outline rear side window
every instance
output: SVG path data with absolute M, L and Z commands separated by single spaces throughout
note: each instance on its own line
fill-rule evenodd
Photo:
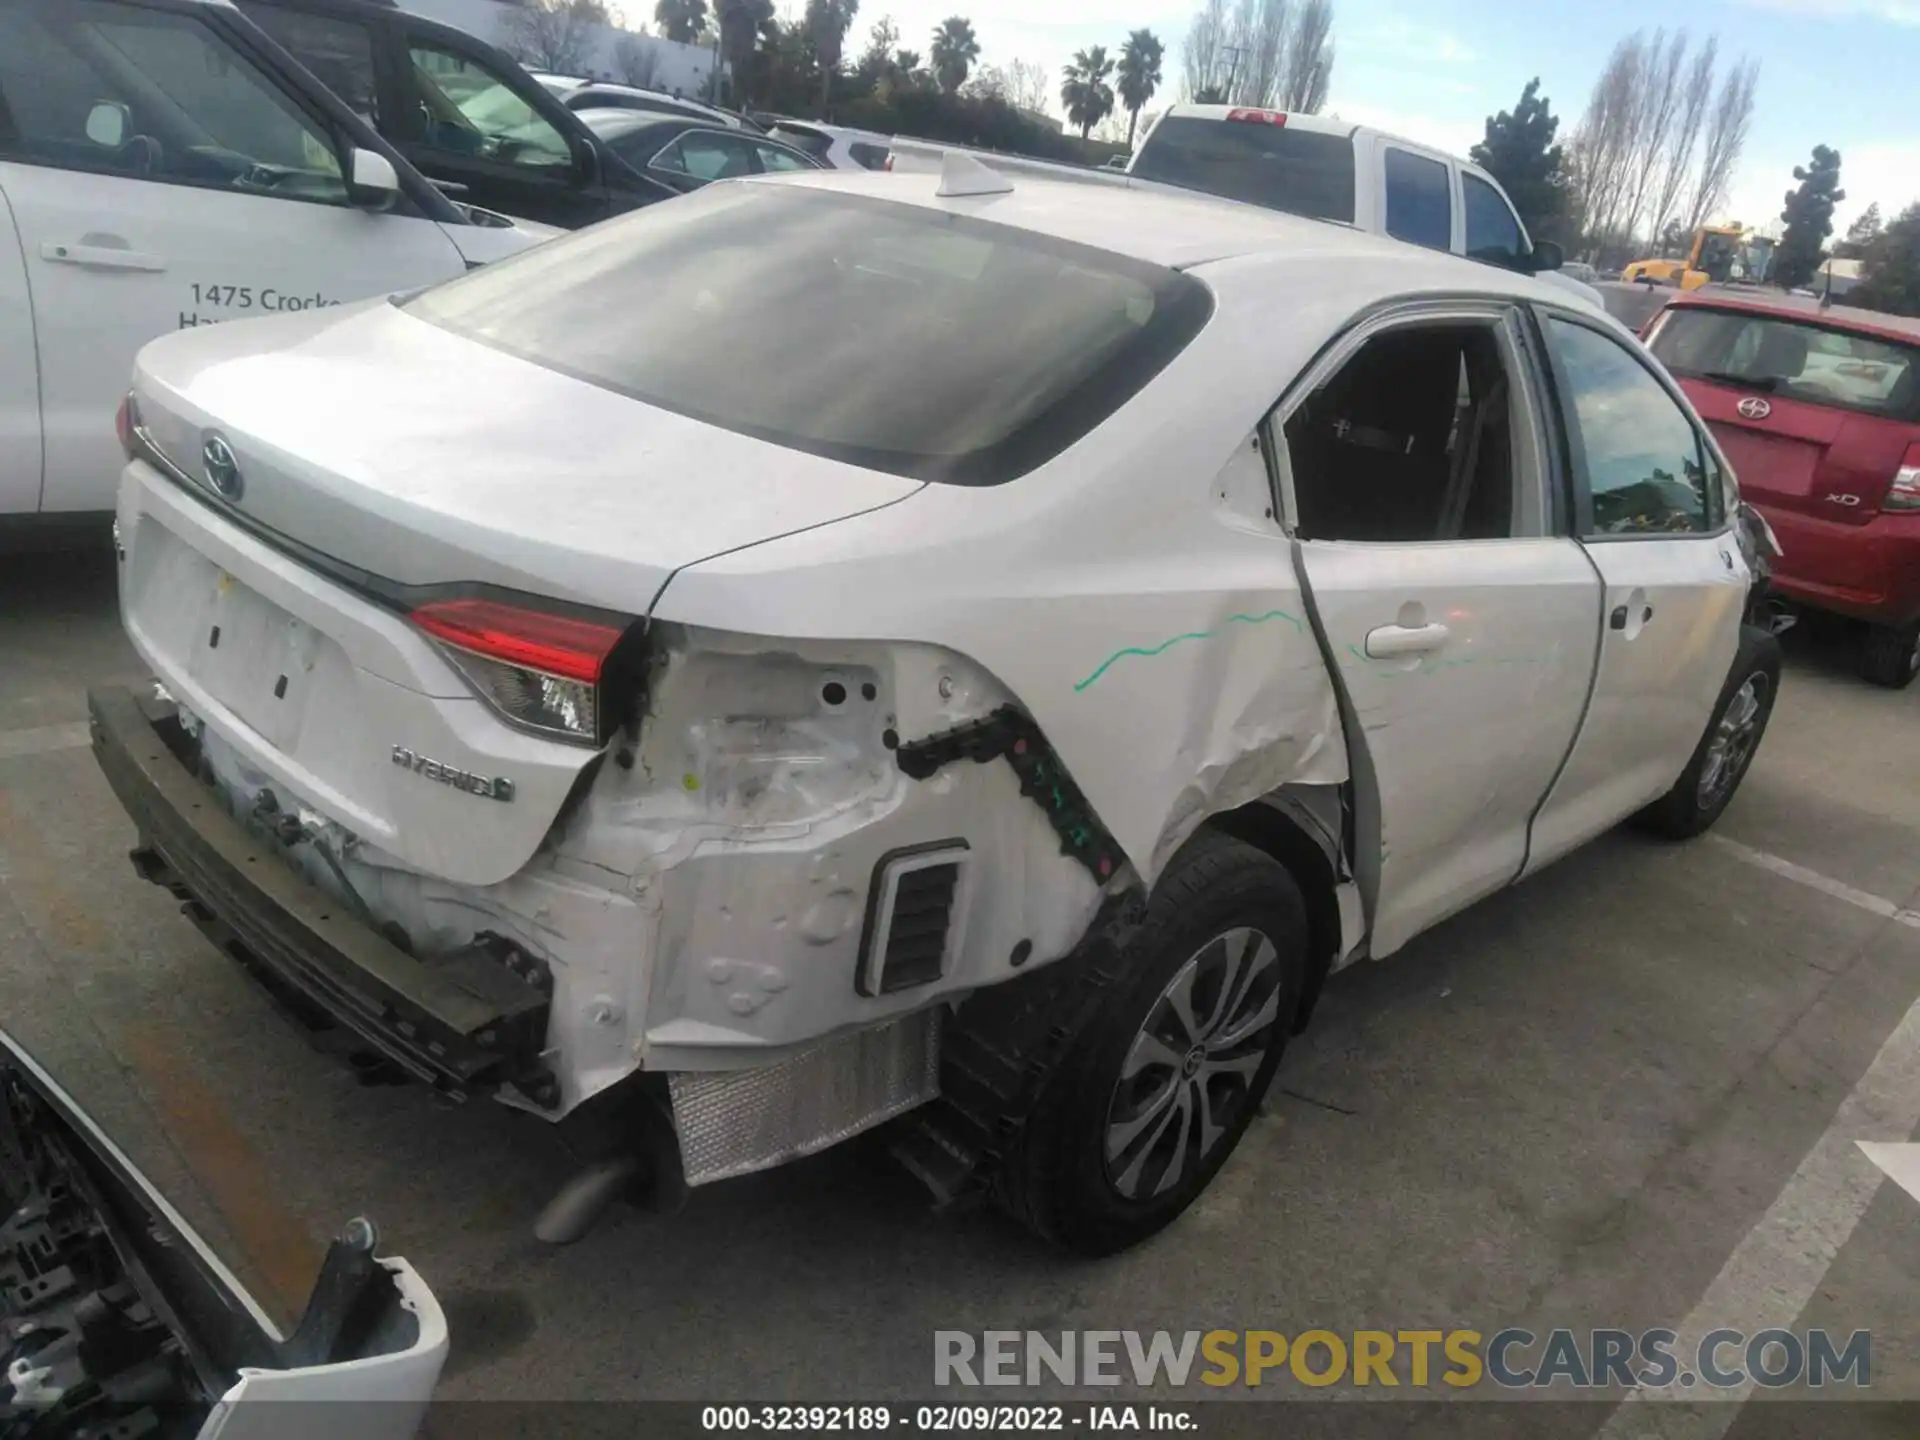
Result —
M 1154 127 L 1136 156 L 1131 173 L 1138 177 L 1305 216 L 1351 223 L 1354 218 L 1355 167 L 1352 142 L 1349 137 L 1260 122 L 1212 120 L 1189 116 L 1168 116 Z
M 1390 146 L 1385 152 L 1386 230 L 1391 236 L 1418 245 L 1444 251 L 1451 249 L 1451 200 L 1446 166 L 1440 162 Z
M 1713 498 L 1719 488 L 1708 481 L 1705 448 L 1687 415 L 1641 362 L 1614 338 L 1557 317 L 1549 317 L 1544 323 L 1558 363 L 1577 470 L 1586 493 L 1582 529 L 1584 537 L 1655 535 L 1709 531 L 1718 523 Z
M 964 216 L 839 193 L 764 184 L 723 184 L 529 250 L 404 302 L 411 314 L 553 370 L 712 424 L 802 451 L 913 478 L 964 484 L 999 484 L 1040 465 L 1100 424 L 1160 371 L 1196 334 L 1211 313 L 1211 295 L 1199 281 L 1168 269 Z
M 1507 266 L 1515 266 L 1528 249 L 1519 225 L 1510 207 L 1495 188 L 1464 170 L 1461 175 L 1465 229 L 1465 253 L 1469 258 Z
M 856 141 L 850 143 L 849 150 L 854 160 L 862 167 L 869 170 L 885 170 L 889 151 L 888 147 L 873 144 L 868 142 Z
M 1652 351 L 1676 375 L 1707 380 L 1770 395 L 1907 422 L 1920 422 L 1920 347 L 1825 326 L 1751 312 L 1684 306 L 1667 310 L 1651 340 Z
M 768 132 L 770 137 L 804 152 L 820 160 L 825 160 L 831 146 L 831 140 L 827 135 L 812 129 L 782 125 L 777 125 Z

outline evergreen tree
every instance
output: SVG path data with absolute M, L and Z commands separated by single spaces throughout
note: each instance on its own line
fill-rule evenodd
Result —
M 1836 202 L 1845 199 L 1845 191 L 1838 189 L 1842 156 L 1826 145 L 1815 145 L 1810 165 L 1796 166 L 1792 174 L 1799 186 L 1786 194 L 1781 218 L 1785 223 L 1784 234 L 1772 260 L 1771 276 L 1788 289 L 1807 285 L 1822 262 L 1825 242 L 1832 233 L 1832 217 Z
M 1551 112 L 1548 100 L 1538 94 L 1540 82 L 1537 77 L 1528 82 L 1515 108 L 1486 119 L 1484 140 L 1471 149 L 1471 159 L 1496 178 L 1514 204 L 1522 221 L 1534 236 L 1552 233 L 1566 208 L 1563 148 L 1555 143 L 1559 121 Z

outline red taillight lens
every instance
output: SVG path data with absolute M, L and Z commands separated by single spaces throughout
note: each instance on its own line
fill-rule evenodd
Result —
M 137 433 L 139 415 L 137 403 L 131 391 L 122 398 L 116 413 L 116 432 L 124 454 L 130 461 L 139 454 L 139 441 Z
M 567 678 L 597 683 L 606 659 L 624 631 L 619 627 L 526 609 L 487 599 L 464 598 L 427 603 L 411 613 L 414 624 L 438 639 L 489 658 Z
M 892 152 L 889 152 L 884 161 L 884 170 L 891 173 L 894 169 L 894 156 Z
M 1920 511 L 1920 441 L 1910 445 L 1894 478 L 1888 493 L 1882 504 L 1884 510 Z
M 1284 126 L 1288 117 L 1285 112 L 1258 108 L 1236 107 L 1228 112 L 1227 121 L 1234 122 L 1261 123 L 1277 126 Z
M 412 623 L 439 643 L 473 687 L 512 723 L 574 741 L 599 741 L 604 711 L 600 689 L 609 659 L 627 629 L 625 625 L 532 609 L 497 600 L 467 597 L 427 602 L 410 613 Z

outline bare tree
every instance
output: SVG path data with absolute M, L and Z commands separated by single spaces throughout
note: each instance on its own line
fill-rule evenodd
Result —
M 1646 231 L 1652 236 L 1663 236 L 1674 217 L 1694 164 L 1694 157 L 1712 100 L 1719 38 L 1711 36 L 1692 61 L 1671 123 L 1664 138 L 1664 162 L 1657 187 L 1653 190 L 1651 217 Z
M 1631 166 L 1640 114 L 1647 47 L 1643 32 L 1636 32 L 1618 42 L 1599 75 L 1572 144 L 1576 208 L 1583 219 L 1590 245 L 1601 248 L 1611 240 L 1620 222 L 1625 195 L 1632 182 Z
M 1691 230 L 1702 224 L 1725 198 L 1751 125 L 1760 66 L 1758 60 L 1746 59 L 1725 77 L 1705 137 L 1700 169 L 1688 210 L 1687 228 Z
M 1285 75 L 1280 92 L 1280 107 L 1292 112 L 1317 113 L 1325 104 L 1329 93 L 1335 50 L 1331 36 L 1333 20 L 1331 0 L 1305 0 L 1294 22 L 1287 46 Z
M 659 55 L 642 34 L 625 34 L 617 41 L 614 54 L 616 72 L 623 83 L 641 89 L 652 89 L 658 75 Z
M 1279 88 L 1286 46 L 1290 5 L 1287 0 L 1241 0 L 1232 20 L 1228 70 L 1233 80 L 1233 103 L 1259 107 L 1271 107 Z
M 1663 29 L 1657 29 L 1643 54 L 1641 85 L 1635 99 L 1621 201 L 1621 230 L 1630 235 L 1638 233 L 1656 182 L 1660 156 L 1671 133 L 1681 97 L 1680 77 L 1689 43 L 1685 30 L 1676 31 L 1670 38 Z
M 1195 15 L 1183 46 L 1183 97 L 1195 101 L 1215 91 L 1226 76 L 1224 48 L 1230 43 L 1229 22 L 1225 0 L 1206 0 L 1204 7 Z
M 584 5 L 572 0 L 530 0 L 503 17 L 499 34 L 500 47 L 527 68 L 562 73 L 574 72 L 584 67 L 595 47 L 594 27 L 605 17 L 604 6 Z
M 1016 108 L 1041 114 L 1049 113 L 1051 100 L 1052 83 L 1047 67 L 1037 62 L 1015 60 L 1004 68 L 1005 99 Z

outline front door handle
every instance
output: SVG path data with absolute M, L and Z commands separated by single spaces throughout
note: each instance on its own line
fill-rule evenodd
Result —
M 1388 625 L 1371 630 L 1366 636 L 1365 653 L 1370 658 L 1383 659 L 1430 652 L 1438 649 L 1450 639 L 1450 628 L 1438 622 L 1417 626 Z
M 47 242 L 40 247 L 41 258 L 51 262 L 76 265 L 87 269 L 150 272 L 163 271 L 166 267 L 163 259 L 156 255 L 135 251 L 125 247 L 91 244 Z

